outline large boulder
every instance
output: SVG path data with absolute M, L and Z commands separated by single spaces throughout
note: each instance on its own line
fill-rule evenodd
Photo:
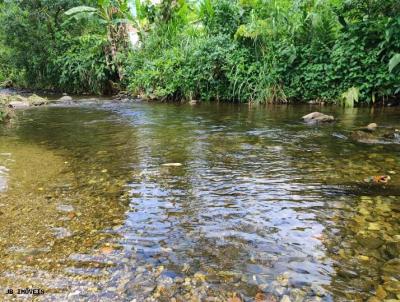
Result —
M 332 122 L 336 119 L 333 116 L 324 114 L 319 112 L 313 112 L 302 117 L 303 120 L 307 123 L 313 124 L 326 123 Z
M 8 104 L 8 106 L 9 108 L 18 109 L 28 108 L 30 105 L 28 101 L 10 101 Z
M 20 103 L 27 103 L 27 98 L 23 97 L 19 95 L 4 94 L 0 94 L 0 105 L 4 106 L 13 107 L 13 103 L 14 104 L 18 107 Z M 12 103 L 12 105 L 9 104 Z M 29 104 L 28 105 L 29 107 Z
M 48 104 L 48 100 L 39 96 L 35 94 L 34 94 L 30 96 L 29 96 L 27 100 L 31 106 L 40 106 Z

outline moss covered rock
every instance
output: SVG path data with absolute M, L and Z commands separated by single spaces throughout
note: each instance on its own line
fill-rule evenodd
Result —
M 28 98 L 27 100 L 31 106 L 40 106 L 48 104 L 48 100 L 39 96 L 35 94 L 34 94 L 29 97 Z

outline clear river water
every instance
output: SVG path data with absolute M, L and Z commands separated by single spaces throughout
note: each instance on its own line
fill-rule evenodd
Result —
M 33 299 L 31 294 L 17 294 L 18 289 L 41 289 L 43 294 L 33 296 L 36 301 L 282 301 L 400 301 L 400 143 L 390 140 L 371 143 L 356 142 L 350 138 L 353 130 L 372 122 L 384 127 L 400 127 L 400 108 L 374 108 L 344 109 L 335 107 L 289 106 L 257 106 L 222 104 L 202 104 L 195 106 L 173 104 L 123 103 L 104 102 L 75 106 L 57 106 L 20 111 L 12 123 L 0 127 L 0 300 Z M 316 110 L 333 114 L 338 122 L 329 125 L 311 126 L 301 122 L 301 116 Z M 368 184 L 363 179 L 378 175 L 391 175 L 388 184 Z M 7 289 L 13 289 L 15 294 L 6 294 Z

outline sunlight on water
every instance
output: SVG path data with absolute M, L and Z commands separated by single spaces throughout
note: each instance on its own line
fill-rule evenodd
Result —
M 279 300 L 286 295 L 293 301 L 362 301 L 374 296 L 378 299 L 400 299 L 400 186 L 400 146 L 395 142 L 362 144 L 351 139 L 351 131 L 372 121 L 384 126 L 399 127 L 400 110 L 339 109 L 325 108 L 339 118 L 336 124 L 313 128 L 300 122 L 300 116 L 313 110 L 307 107 L 290 106 L 250 108 L 246 106 L 213 104 L 193 107 L 173 105 L 132 103 L 118 106 L 111 103 L 89 107 L 44 108 L 20 112 L 13 126 L 0 129 L 0 219 L 2 264 L 0 271 L 0 288 L 39 288 L 45 290 L 38 300 L 143 301 L 199 301 L 224 301 L 236 295 L 251 301 L 257 297 Z M 368 176 L 391 174 L 391 181 L 386 185 L 373 185 L 363 182 Z

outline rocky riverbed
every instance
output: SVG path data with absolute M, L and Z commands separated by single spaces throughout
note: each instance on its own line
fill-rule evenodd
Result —
M 32 110 L 16 110 L 12 124 L 0 126 L 0 208 L 1 252 L 0 284 L 2 288 L 41 288 L 45 293 L 34 298 L 40 301 L 258 301 L 298 302 L 311 301 L 399 301 L 399 247 L 400 145 L 393 138 L 364 143 L 352 137 L 352 133 L 359 131 L 379 136 L 386 129 L 398 129 L 400 112 L 393 108 L 386 108 L 381 111 L 326 109 L 323 114 L 334 117 L 334 122 L 304 124 L 301 117 L 314 112 L 313 108 L 284 106 L 254 108 L 220 104 L 199 105 L 155 104 L 96 99 L 81 102 L 64 98 L 64 103 L 39 106 Z M 377 127 L 366 127 L 374 121 Z M 19 298 L 33 298 L 28 295 Z

